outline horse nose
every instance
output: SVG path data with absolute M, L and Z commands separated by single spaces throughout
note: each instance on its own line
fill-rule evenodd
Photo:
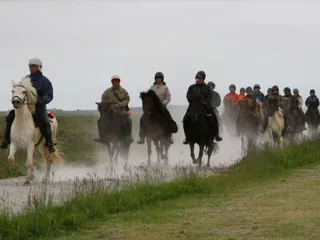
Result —
M 20 100 L 16 99 L 13 99 L 12 102 L 12 104 L 16 105 L 20 104 Z

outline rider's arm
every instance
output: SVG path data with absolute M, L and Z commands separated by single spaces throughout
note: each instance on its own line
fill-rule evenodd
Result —
M 216 108 L 220 106 L 221 104 L 221 98 L 219 93 L 217 92 L 215 92 L 215 98 L 216 96 L 215 102 L 215 106 L 213 107 L 217 107 Z
M 49 104 L 53 99 L 53 90 L 52 83 L 46 78 L 44 78 L 44 82 L 45 81 L 43 85 L 42 91 L 43 95 L 42 97 L 38 98 L 41 102 L 43 104 Z
M 125 97 L 124 95 L 124 100 L 119 103 L 119 106 L 124 107 L 128 105 L 130 101 L 130 97 L 128 93 L 125 89 L 122 89 L 122 92 L 123 90 Z
M 193 100 L 193 94 L 191 86 L 188 88 L 188 90 L 186 96 L 187 99 L 190 104 Z
M 205 95 L 204 98 L 205 105 L 209 108 L 212 108 L 212 96 L 210 87 L 206 85 L 206 87 L 204 95 Z
M 165 92 L 164 101 L 161 103 L 166 106 L 167 105 L 170 103 L 171 99 L 171 95 L 170 91 L 168 87 L 166 87 Z
M 107 102 L 108 98 L 108 90 L 105 90 L 102 95 L 101 98 L 101 102 Z

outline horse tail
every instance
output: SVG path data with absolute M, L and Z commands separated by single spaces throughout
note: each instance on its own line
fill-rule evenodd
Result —
M 65 164 L 63 163 L 65 162 L 63 156 L 64 155 L 60 150 L 58 146 L 55 146 L 56 151 L 51 154 L 51 160 L 53 165 Z
M 213 143 L 212 148 L 213 146 L 213 152 L 214 154 L 218 152 L 219 148 L 219 147 L 218 143 L 214 142 Z

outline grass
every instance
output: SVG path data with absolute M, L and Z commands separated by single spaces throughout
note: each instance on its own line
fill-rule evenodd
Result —
M 188 198 L 195 199 L 206 199 L 210 195 L 210 199 L 229 198 L 236 191 L 269 180 L 279 178 L 282 174 L 294 169 L 312 164 L 316 164 L 320 162 L 320 148 L 319 150 L 320 139 L 309 140 L 299 145 L 290 145 L 282 149 L 272 149 L 268 148 L 260 151 L 251 151 L 249 156 L 246 157 L 229 169 L 228 173 L 216 176 L 205 177 L 199 176 L 196 172 L 187 174 L 183 179 L 180 178 L 175 181 L 164 183 L 149 181 L 142 182 L 137 185 L 125 186 L 120 191 L 116 185 L 113 191 L 106 191 L 104 183 L 96 183 L 90 186 L 89 192 L 79 191 L 72 199 L 68 200 L 62 206 L 55 206 L 49 203 L 44 205 L 38 205 L 19 215 L 10 217 L 8 214 L 3 213 L 0 217 L 0 236 L 4 239 L 45 239 L 50 236 L 55 237 L 61 236 L 76 230 L 81 230 L 92 227 L 92 221 L 108 221 L 111 227 L 117 224 L 117 216 L 121 215 L 130 217 L 133 214 L 141 214 L 142 218 L 150 219 L 147 209 L 152 209 L 167 204 L 170 200 L 175 199 L 177 206 L 186 202 Z M 198 205 L 199 201 L 194 201 L 192 205 Z M 140 209 L 140 213 L 135 212 Z M 180 216 L 176 216 L 178 220 Z M 165 217 L 162 221 L 166 221 Z

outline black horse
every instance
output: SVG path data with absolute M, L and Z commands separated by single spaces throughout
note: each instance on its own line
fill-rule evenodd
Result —
M 124 124 L 132 124 L 131 121 L 125 123 L 125 117 L 119 115 L 116 108 L 116 104 L 100 103 L 96 102 L 98 109 L 100 113 L 100 117 L 98 121 L 98 125 L 100 138 L 101 143 L 104 143 L 107 147 L 110 157 L 111 163 L 113 160 L 117 161 L 119 155 L 127 161 L 129 156 L 129 151 L 132 141 L 128 141 Z M 126 117 L 131 120 L 129 116 Z
M 202 160 L 204 149 L 207 146 L 207 156 L 208 154 L 207 167 L 211 166 L 210 165 L 210 160 L 212 153 L 216 153 L 218 149 L 218 144 L 213 141 L 213 134 L 209 125 L 207 117 L 205 114 L 205 107 L 203 103 L 194 101 L 190 103 L 190 104 L 186 114 L 183 120 L 183 125 L 186 138 L 189 142 L 191 154 L 190 154 L 194 164 L 198 163 L 199 166 L 202 166 Z M 194 149 L 194 144 L 198 144 L 199 148 L 199 154 L 197 159 L 195 158 Z M 219 125 L 216 117 L 212 117 L 213 121 L 213 128 L 218 129 Z
M 314 106 L 309 106 L 306 112 L 306 121 L 308 125 L 308 130 L 310 134 L 315 133 L 313 132 L 318 132 L 318 128 L 320 123 L 320 116 L 319 112 L 318 107 Z
M 153 141 L 156 148 L 157 154 L 157 159 L 159 164 L 160 161 L 160 157 L 166 161 L 166 165 L 168 162 L 168 152 L 170 145 L 170 137 L 171 133 L 175 133 L 178 131 L 178 127 L 172 118 L 168 110 L 164 107 L 159 98 L 153 90 L 148 90 L 150 91 L 140 93 L 140 97 L 142 100 L 142 104 L 144 115 L 144 119 L 146 127 L 146 139 L 148 151 L 148 164 L 151 165 L 151 152 L 152 154 L 151 145 L 151 141 Z

